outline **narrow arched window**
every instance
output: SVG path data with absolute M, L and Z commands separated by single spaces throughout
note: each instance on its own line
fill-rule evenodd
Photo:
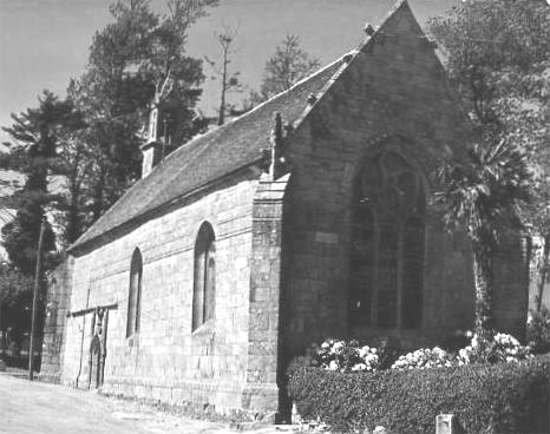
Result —
M 140 319 L 141 285 L 142 287 L 142 257 L 139 249 L 136 248 L 132 256 L 130 271 L 129 295 L 128 304 L 127 323 L 126 336 L 129 337 L 139 331 Z
M 206 221 L 201 227 L 198 234 L 195 247 L 194 260 L 194 283 L 193 302 L 192 325 L 192 330 L 195 330 L 209 320 L 215 318 L 215 273 L 216 269 L 215 256 L 215 236 L 211 225 Z
M 371 325 L 376 327 L 412 329 L 420 327 L 422 320 L 424 260 L 424 231 L 425 195 L 420 175 L 410 163 L 398 153 L 389 151 L 381 153 L 367 164 L 359 175 L 355 184 L 352 229 L 350 308 L 349 317 L 351 326 Z

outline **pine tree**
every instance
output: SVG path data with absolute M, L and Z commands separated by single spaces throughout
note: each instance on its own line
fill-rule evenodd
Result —
M 163 102 L 165 136 L 169 138 L 166 148 L 167 155 L 199 131 L 199 123 L 195 118 L 194 108 L 201 94 L 200 85 L 203 81 L 202 62 L 186 55 L 185 46 L 190 26 L 206 12 L 207 8 L 217 4 L 217 0 L 167 0 L 168 13 L 162 16 L 152 11 L 148 0 L 119 0 L 109 9 L 115 21 L 96 33 L 91 47 L 89 60 L 85 73 L 78 79 L 72 81 L 68 91 L 69 97 L 84 114 L 88 127 L 77 139 L 86 144 L 86 158 L 91 164 L 86 167 L 81 188 L 87 198 L 84 211 L 86 225 L 93 223 L 140 177 L 141 159 L 140 146 L 143 142 L 143 128 L 147 121 L 150 104 L 158 87 L 168 79 L 171 83 L 169 92 Z
M 3 166 L 22 172 L 26 177 L 25 185 L 14 195 L 17 211 L 15 219 L 3 227 L 4 245 L 12 264 L 27 275 L 33 275 L 37 257 L 37 248 L 41 222 L 45 220 L 46 208 L 54 206 L 52 193 L 48 189 L 49 176 L 55 171 L 57 153 L 61 134 L 65 129 L 74 127 L 80 123 L 79 116 L 75 114 L 73 105 L 69 102 L 60 100 L 51 92 L 45 90 L 39 98 L 39 107 L 30 108 L 18 115 L 12 114 L 13 126 L 4 129 L 14 141 L 7 143 L 11 151 L 4 159 Z M 44 237 L 45 266 L 47 270 L 55 265 L 56 248 L 55 237 L 49 222 L 47 222 Z
M 320 60 L 312 56 L 300 47 L 300 40 L 298 36 L 294 35 L 287 35 L 281 43 L 276 48 L 274 53 L 266 62 L 259 92 L 255 91 L 251 91 L 247 101 L 245 101 L 244 106 L 249 109 L 275 95 L 286 90 L 299 81 L 316 71 L 320 66 Z

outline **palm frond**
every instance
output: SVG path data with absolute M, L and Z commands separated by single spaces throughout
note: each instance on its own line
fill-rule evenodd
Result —
M 455 229 L 459 226 L 465 228 L 471 239 L 479 241 L 482 237 L 484 242 L 498 243 L 498 233 L 506 224 L 521 225 L 521 208 L 530 201 L 531 193 L 530 181 L 532 177 L 528 167 L 526 154 L 511 142 L 501 139 L 499 140 L 489 140 L 473 144 L 461 159 L 447 161 L 437 170 L 437 179 L 441 189 L 435 194 L 435 201 L 444 206 L 444 220 L 450 229 Z

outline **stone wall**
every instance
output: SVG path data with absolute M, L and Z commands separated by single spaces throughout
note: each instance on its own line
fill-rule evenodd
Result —
M 67 314 L 69 313 L 72 277 L 72 272 L 74 261 L 72 257 L 68 257 L 65 261 L 54 270 L 48 277 L 48 287 L 46 299 L 44 334 L 43 341 L 40 373 L 39 377 L 41 381 L 58 383 L 62 377 L 63 359 L 67 320 Z
M 285 378 L 280 368 L 280 349 L 282 344 L 280 333 L 280 295 L 282 256 L 283 199 L 286 191 L 289 175 L 283 176 L 275 180 L 268 173 L 261 176 L 253 204 L 253 229 L 250 291 L 249 358 L 247 375 L 246 406 L 255 409 L 261 409 L 274 413 L 279 410 L 279 393 L 284 391 Z
M 348 300 L 353 182 L 365 163 L 383 149 L 392 149 L 414 162 L 423 176 L 428 199 L 434 187 L 430 182 L 430 176 L 438 161 L 446 154 L 463 152 L 470 129 L 448 86 L 443 69 L 434 52 L 434 48 L 421 32 L 407 5 L 403 3 L 375 35 L 375 42 L 366 44 L 334 81 L 326 93 L 314 102 L 303 123 L 294 131 L 286 146 L 285 155 L 293 170 L 285 200 L 283 241 L 285 256 L 283 285 L 285 312 L 283 318 L 284 340 L 288 357 L 300 352 L 309 344 L 329 336 L 351 337 L 348 328 Z M 371 329 L 354 330 L 355 337 L 395 335 L 412 344 L 429 344 L 449 336 L 457 329 L 471 329 L 473 324 L 473 281 L 468 243 L 460 234 L 451 237 L 445 231 L 440 217 L 435 209 L 428 208 L 425 231 L 425 260 L 422 327 L 418 330 Z M 503 255 L 507 269 L 506 307 L 499 303 L 499 309 L 506 309 L 506 316 L 498 312 L 499 324 L 503 330 L 514 330 L 525 317 L 523 298 L 524 286 L 524 263 L 515 251 Z
M 526 319 L 529 301 L 529 262 L 531 246 L 530 241 L 527 237 L 518 237 L 511 234 L 507 239 L 503 239 L 493 261 L 495 272 L 495 280 L 494 284 L 496 289 L 493 299 L 495 310 L 495 321 L 497 330 L 507 332 L 520 339 L 524 339 L 526 330 Z
M 252 239 L 252 206 L 257 174 L 247 172 L 228 180 L 200 196 L 191 199 L 176 209 L 152 219 L 133 230 L 75 259 L 73 290 L 71 305 L 72 312 L 96 306 L 114 304 L 118 307 L 109 311 L 103 390 L 111 393 L 143 397 L 175 403 L 187 401 L 214 404 L 217 410 L 245 407 L 243 392 L 247 377 L 249 342 L 249 298 Z M 199 228 L 204 221 L 209 221 L 215 231 L 216 247 L 216 281 L 215 320 L 206 323 L 192 333 L 193 270 L 195 242 Z M 69 319 L 63 378 L 64 383 L 87 388 L 87 362 L 91 333 L 90 314 Z M 138 334 L 126 339 L 126 320 L 131 256 L 136 248 L 140 249 L 143 261 L 140 327 Z

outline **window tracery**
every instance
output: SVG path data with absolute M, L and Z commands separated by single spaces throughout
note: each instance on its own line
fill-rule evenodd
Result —
M 421 326 L 424 258 L 424 232 L 425 196 L 421 179 L 418 172 L 405 158 L 392 150 L 380 154 L 368 163 L 359 175 L 355 186 L 352 231 L 350 311 L 350 326 L 368 325 L 387 328 L 417 328 Z

